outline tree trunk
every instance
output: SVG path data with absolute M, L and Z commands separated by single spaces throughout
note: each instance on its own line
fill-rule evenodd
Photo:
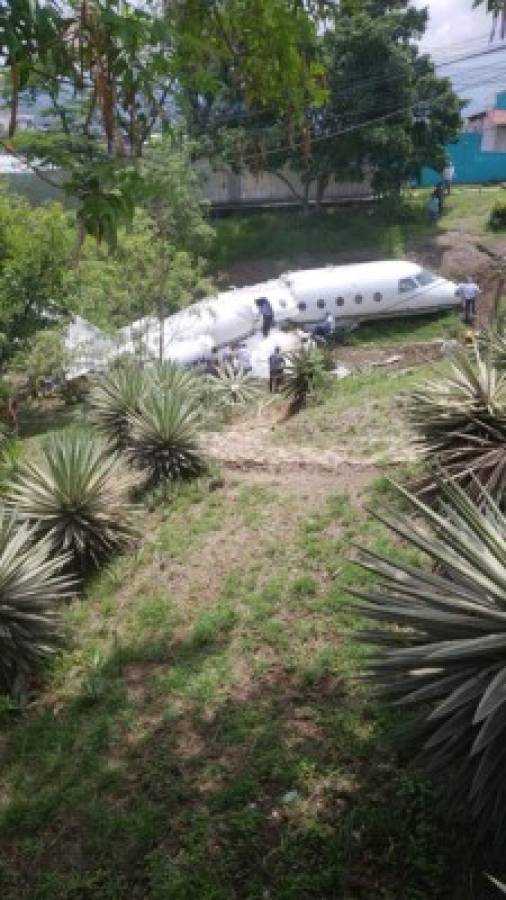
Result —
M 77 231 L 75 244 L 72 253 L 72 260 L 74 265 L 77 266 L 80 260 L 81 251 L 86 237 L 86 230 L 83 222 L 79 219 L 77 219 Z
M 330 179 L 328 175 L 322 175 L 318 176 L 316 184 L 316 200 L 315 205 L 317 210 L 321 210 L 322 201 Z
M 164 299 L 161 299 L 159 305 L 159 329 L 160 327 L 159 336 L 159 362 L 163 364 L 164 358 L 164 352 L 165 322 L 165 303 Z
M 493 304 L 490 316 L 490 326 L 494 329 L 498 329 L 501 307 L 504 292 L 505 283 L 506 279 L 505 276 L 500 276 L 497 282 L 495 291 Z
M 304 183 L 303 207 L 303 213 L 305 216 L 309 215 L 310 209 L 310 205 L 309 198 L 311 182 L 308 181 Z
M 17 63 L 13 63 L 11 67 L 11 87 L 12 91 L 9 126 L 8 137 L 13 138 L 16 132 L 19 100 L 19 88 L 20 84 L 19 67 Z

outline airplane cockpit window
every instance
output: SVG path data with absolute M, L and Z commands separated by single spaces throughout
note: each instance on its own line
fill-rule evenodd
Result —
M 343 297 L 338 297 L 335 302 L 337 306 L 344 306 L 345 301 Z
M 307 309 L 307 304 L 304 302 L 302 301 L 298 303 L 298 307 L 299 311 L 303 312 L 304 311 Z
M 381 293 L 379 292 L 375 292 L 373 296 L 374 301 L 379 303 L 380 302 L 382 301 L 383 297 Z
M 323 299 L 318 299 L 317 302 L 317 307 L 321 309 L 325 308 L 326 304 L 325 300 Z
M 404 278 L 399 280 L 399 293 L 407 293 L 417 289 L 418 286 L 416 281 L 412 278 Z
M 426 286 L 433 283 L 437 280 L 436 276 L 429 271 L 423 270 L 417 274 L 416 279 L 418 283 L 422 286 Z
M 355 297 L 355 303 L 360 304 L 363 302 L 363 296 L 360 294 L 356 294 Z

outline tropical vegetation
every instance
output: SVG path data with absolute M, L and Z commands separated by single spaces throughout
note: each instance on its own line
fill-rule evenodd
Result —
M 110 452 L 104 443 L 84 429 L 72 428 L 48 436 L 35 453 L 22 460 L 6 496 L 6 503 L 21 522 L 28 524 L 36 535 L 46 539 L 53 553 L 70 555 L 72 570 L 81 575 L 125 547 L 132 540 L 133 530 L 131 511 L 128 506 L 127 497 L 131 481 L 117 456 Z
M 473 490 L 477 479 L 502 506 L 506 498 L 506 376 L 498 371 L 490 360 L 475 349 L 472 356 L 462 355 L 451 365 L 449 376 L 423 382 L 409 399 L 407 411 L 416 433 L 418 446 L 424 454 L 430 454 L 448 475 Z
M 63 622 L 59 608 L 63 601 L 72 595 L 74 588 L 72 581 L 61 572 L 69 557 L 62 553 L 55 553 L 51 540 L 47 538 L 40 540 L 34 528 L 25 522 L 20 522 L 3 511 L 0 515 L 0 693 L 13 691 L 17 685 L 22 690 L 24 681 L 34 675 L 62 644 L 64 635 Z
M 291 413 L 299 411 L 307 401 L 309 397 L 313 396 L 324 387 L 328 379 L 326 359 L 324 354 L 319 348 L 310 346 L 288 354 L 286 358 L 287 362 L 283 391 L 290 404 Z
M 170 482 L 197 476 L 203 472 L 205 467 L 203 454 L 198 441 L 200 414 L 193 403 L 188 403 L 183 392 L 174 391 L 159 392 L 155 385 L 144 395 L 137 411 L 130 414 L 128 419 L 129 437 L 127 450 L 130 459 L 135 467 L 140 470 L 146 487 L 154 487 L 164 482 Z
M 478 506 L 456 483 L 438 481 L 442 505 L 435 511 L 404 490 L 400 489 L 419 520 L 393 513 L 379 513 L 379 518 L 396 534 L 435 565 L 434 569 L 363 550 L 360 564 L 379 579 L 376 588 L 354 591 L 360 599 L 358 608 L 363 615 L 382 627 L 364 632 L 361 639 L 377 647 L 368 666 L 370 680 L 383 695 L 403 709 L 419 712 L 410 726 L 418 757 L 431 772 L 441 775 L 452 799 L 478 822 L 482 835 L 491 834 L 500 842 L 506 837 L 506 784 L 503 767 L 505 734 L 504 702 L 506 633 L 506 518 L 485 490 L 480 492 Z

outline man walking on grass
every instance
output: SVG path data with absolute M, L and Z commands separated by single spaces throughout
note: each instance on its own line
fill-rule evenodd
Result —
M 269 389 L 271 394 L 277 392 L 282 383 L 285 366 L 285 360 L 280 351 L 279 345 L 269 357 Z
M 458 286 L 458 293 L 462 300 L 464 312 L 464 317 L 466 324 L 473 324 L 476 317 L 476 305 L 477 299 L 480 293 L 480 289 L 470 276 L 465 281 Z

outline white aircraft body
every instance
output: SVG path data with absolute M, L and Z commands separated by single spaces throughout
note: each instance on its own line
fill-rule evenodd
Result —
M 454 283 L 423 269 L 415 263 L 400 261 L 382 261 L 347 266 L 335 266 L 291 272 L 269 281 L 243 288 L 234 288 L 198 302 L 164 320 L 160 336 L 160 321 L 154 317 L 148 317 L 119 330 L 114 338 L 101 337 L 97 342 L 96 364 L 91 368 L 101 368 L 117 355 L 125 353 L 138 353 L 148 358 L 158 358 L 161 344 L 164 358 L 182 365 L 190 365 L 237 341 L 245 342 L 251 351 L 254 374 L 267 375 L 268 355 L 277 343 L 285 351 L 301 344 L 291 326 L 308 327 L 323 321 L 330 311 L 338 327 L 349 328 L 369 320 L 419 314 L 454 308 L 460 304 Z M 261 334 L 262 319 L 255 301 L 266 297 L 274 311 L 275 328 L 266 340 Z M 90 370 L 88 350 L 86 363 L 75 366 L 81 371 L 85 364 Z

